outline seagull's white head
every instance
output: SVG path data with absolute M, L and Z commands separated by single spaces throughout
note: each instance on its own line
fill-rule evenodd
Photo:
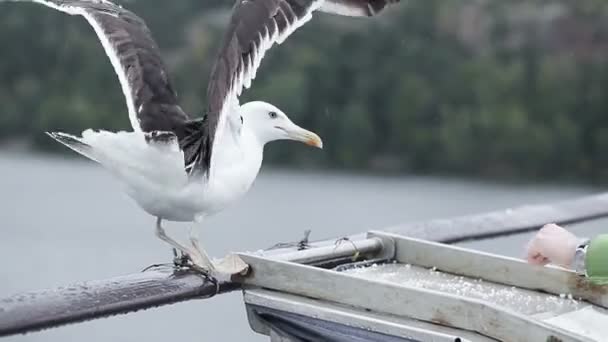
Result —
M 243 122 L 243 126 L 249 128 L 256 136 L 262 144 L 277 140 L 292 140 L 299 141 L 311 146 L 322 148 L 323 144 L 321 138 L 316 134 L 310 131 L 304 129 L 295 124 L 280 110 L 274 106 L 268 103 L 260 101 L 255 101 L 244 104 L 240 107 Z

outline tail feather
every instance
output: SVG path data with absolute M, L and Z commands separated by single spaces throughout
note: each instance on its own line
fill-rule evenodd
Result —
M 120 179 L 131 185 L 136 185 L 145 188 L 153 184 L 164 184 L 171 183 L 173 187 L 183 186 L 187 179 L 183 164 L 183 154 L 180 149 L 173 133 L 158 132 L 154 134 L 143 135 L 137 132 L 110 132 L 102 130 L 86 129 L 80 137 L 58 132 L 46 133 L 51 137 L 78 153 L 100 164 Z
M 66 146 L 84 156 L 97 162 L 99 162 L 95 156 L 94 157 L 93 149 L 90 145 L 86 143 L 80 138 L 69 134 L 58 132 L 46 132 L 47 135 Z

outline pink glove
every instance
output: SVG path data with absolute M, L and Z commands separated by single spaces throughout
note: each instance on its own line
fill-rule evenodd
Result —
M 532 264 L 543 265 L 551 263 L 565 267 L 569 267 L 572 263 L 579 240 L 576 236 L 565 229 L 555 224 L 547 224 L 539 230 L 539 231 L 529 242 L 527 246 L 527 261 Z

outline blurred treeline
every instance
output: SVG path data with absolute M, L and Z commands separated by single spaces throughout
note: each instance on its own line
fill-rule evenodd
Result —
M 278 105 L 298 124 L 318 132 L 326 141 L 323 153 L 295 145 L 276 144 L 268 147 L 266 158 L 276 164 L 421 173 L 451 173 L 477 177 L 576 179 L 601 182 L 608 177 L 608 4 L 603 0 L 519 1 L 481 0 L 404 0 L 378 17 L 361 19 L 343 18 L 321 13 L 284 43 L 267 54 L 253 86 L 241 100 L 262 99 Z M 0 5 L 0 139 L 23 137 L 43 148 L 60 148 L 42 134 L 45 130 L 59 130 L 77 133 L 86 128 L 129 129 L 124 100 L 117 79 L 91 28 L 79 17 L 71 17 L 34 4 L 4 3 Z M 233 0 L 138 0 L 121 3 L 145 19 L 158 42 L 185 110 L 200 117 L 209 70 L 228 19 Z

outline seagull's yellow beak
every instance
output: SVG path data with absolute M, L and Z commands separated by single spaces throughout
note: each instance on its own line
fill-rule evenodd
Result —
M 316 147 L 320 149 L 324 148 L 323 147 L 323 143 L 321 138 L 316 134 L 312 132 L 308 132 L 308 133 L 303 141 L 306 144 L 310 146 Z
M 304 129 L 296 125 L 290 129 L 286 131 L 289 139 L 299 141 L 304 143 L 310 146 L 316 147 L 322 149 L 323 147 L 323 143 L 320 137 L 316 134 L 310 131 Z

